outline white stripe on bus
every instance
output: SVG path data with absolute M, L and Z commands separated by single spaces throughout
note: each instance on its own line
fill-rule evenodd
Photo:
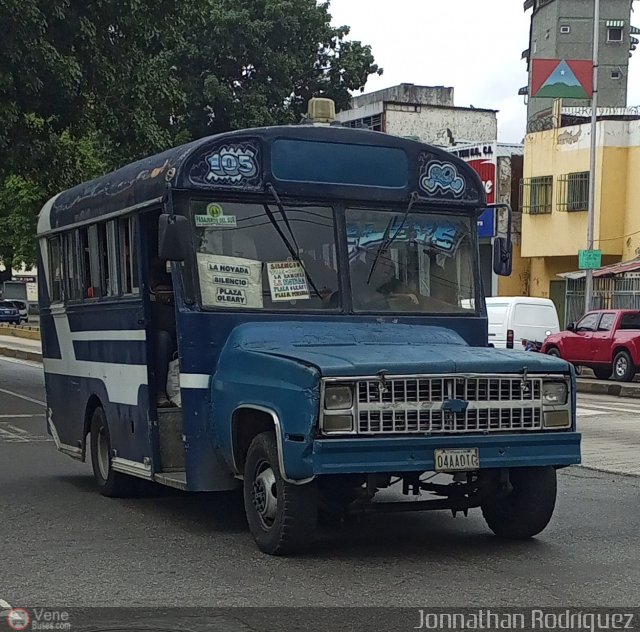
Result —
M 205 374 L 182 373 L 180 375 L 180 388 L 200 389 L 204 389 L 208 388 L 211 375 Z

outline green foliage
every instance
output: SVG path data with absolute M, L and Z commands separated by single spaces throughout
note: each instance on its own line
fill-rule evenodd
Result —
M 4 27 L 0 43 L 0 189 L 0 261 L 6 264 L 33 263 L 35 258 L 34 232 L 37 212 L 47 198 L 61 190 L 142 157 L 201 136 L 237 128 L 298 122 L 311 96 L 333 97 L 339 109 L 348 106 L 350 91 L 362 89 L 370 73 L 382 73 L 375 64 L 370 47 L 347 39 L 349 27 L 331 27 L 328 2 L 319 4 L 314 0 L 0 0 L 0 22 Z

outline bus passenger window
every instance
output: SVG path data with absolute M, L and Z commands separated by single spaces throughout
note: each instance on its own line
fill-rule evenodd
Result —
M 50 290 L 50 298 L 51 302 L 58 302 L 64 300 L 63 281 L 63 267 L 61 247 L 61 236 L 56 236 L 48 240 L 48 245 L 49 251 L 50 273 L 50 281 L 51 285 Z
M 120 251 L 120 287 L 123 294 L 139 294 L 138 268 L 136 240 L 136 220 L 132 217 L 121 218 L 118 222 L 118 227 Z
M 66 234 L 64 238 L 65 250 L 65 265 L 66 277 L 67 297 L 71 300 L 82 299 L 82 292 L 80 268 L 79 262 L 78 235 L 78 231 L 73 231 Z
M 81 228 L 78 232 L 78 241 L 80 257 L 79 262 L 81 273 L 80 298 L 86 297 L 90 298 L 93 292 L 91 284 L 91 271 L 89 249 L 88 228 Z
M 99 226 L 93 225 L 88 228 L 88 234 L 90 283 L 86 293 L 86 298 L 96 298 L 101 296 L 101 289 L 100 268 L 101 268 L 99 240 Z

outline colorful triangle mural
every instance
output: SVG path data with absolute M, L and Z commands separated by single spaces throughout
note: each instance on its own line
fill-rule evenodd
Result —
M 539 98 L 556 98 L 591 99 L 593 92 L 593 63 L 589 60 L 536 59 L 534 58 L 532 68 L 532 87 L 531 96 Z

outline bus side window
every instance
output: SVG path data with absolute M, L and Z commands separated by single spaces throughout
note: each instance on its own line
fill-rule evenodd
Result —
M 66 282 L 67 298 L 70 300 L 77 300 L 83 298 L 83 290 L 81 272 L 81 252 L 79 248 L 79 231 L 75 230 L 64 235 L 65 253 L 65 260 Z
M 139 294 L 139 289 L 137 251 L 136 241 L 137 237 L 136 217 L 126 217 L 118 219 L 118 225 L 120 260 L 120 287 L 123 294 Z
M 51 287 L 50 302 L 59 302 L 64 300 L 64 280 L 61 241 L 61 236 L 58 235 L 49 239 L 48 245 L 50 280 Z
M 100 268 L 101 268 L 98 225 L 91 225 L 88 230 L 88 239 L 89 269 L 90 275 L 88 279 L 86 277 L 86 269 L 85 272 L 85 281 L 90 279 L 90 284 L 87 288 L 86 295 L 87 298 L 96 298 L 101 296 Z
M 114 220 L 109 222 L 98 224 L 97 229 L 98 246 L 100 270 L 100 287 L 102 296 L 118 296 L 117 264 L 116 255 L 115 224 Z

